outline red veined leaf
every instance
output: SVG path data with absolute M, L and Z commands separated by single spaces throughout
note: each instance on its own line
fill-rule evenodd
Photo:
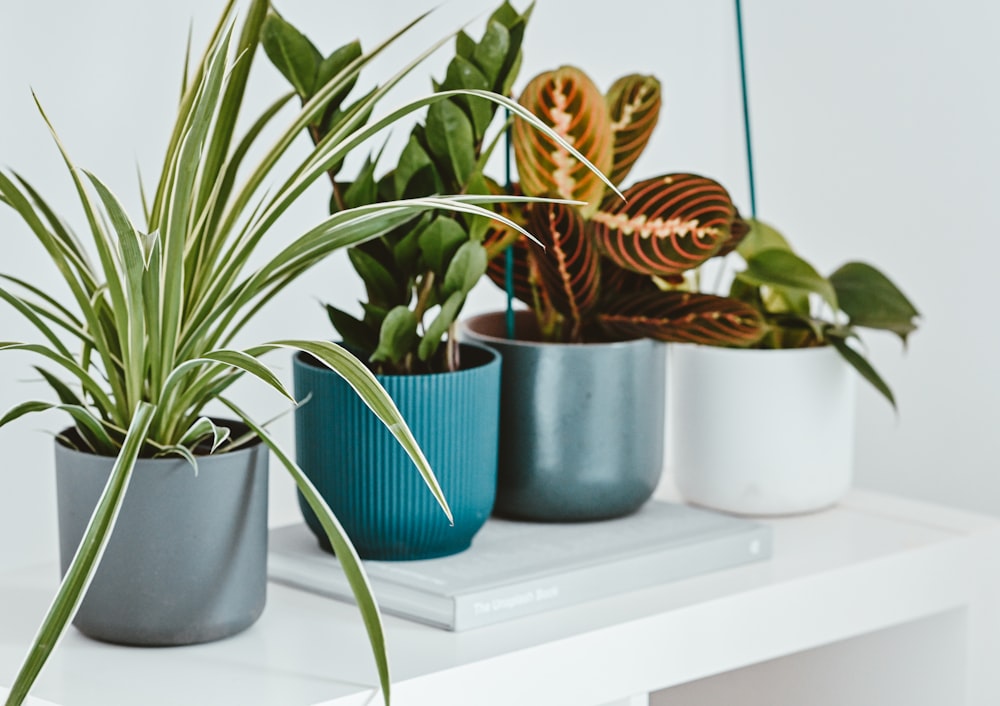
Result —
M 672 174 L 641 181 L 624 191 L 625 201 L 609 198 L 591 219 L 593 239 L 604 255 L 620 266 L 644 274 L 664 276 L 678 274 L 696 267 L 718 253 L 730 237 L 735 208 L 726 190 L 714 180 L 691 174 Z
M 597 317 L 600 324 L 608 334 L 618 338 L 648 337 L 663 341 L 699 343 L 709 345 L 725 345 L 748 346 L 760 338 L 765 330 L 765 322 L 758 311 L 738 300 L 695 292 L 661 291 L 662 292 L 627 295 L 609 304 Z
M 637 273 L 619 266 L 609 259 L 602 257 L 600 265 L 601 296 L 604 301 L 612 301 L 624 295 L 646 292 L 656 292 L 660 291 L 650 276 Z
M 613 157 L 610 178 L 616 185 L 621 184 L 646 146 L 658 121 L 662 101 L 660 83 L 655 77 L 632 74 L 620 78 L 611 86 L 606 97 L 613 137 Z
M 718 258 L 724 256 L 735 250 L 749 233 L 751 226 L 747 221 L 743 220 L 739 213 L 736 211 L 730 230 L 730 235 L 719 251 L 716 255 Z
M 537 203 L 530 206 L 528 229 L 545 245 L 545 250 L 533 253 L 533 258 L 536 263 L 540 286 L 545 290 L 553 307 L 573 323 L 574 330 L 578 331 L 581 320 L 596 304 L 599 292 L 599 255 L 586 232 L 586 222 L 578 210 L 570 205 L 554 203 Z
M 513 257 L 513 274 L 514 296 L 529 306 L 533 306 L 533 298 L 528 259 L 528 248 L 539 249 L 536 245 L 528 243 L 524 238 L 517 238 L 511 244 L 499 251 L 497 255 L 489 260 L 486 273 L 492 282 L 502 289 L 506 290 L 507 251 L 509 249 Z M 483 244 L 490 250 L 486 240 Z M 489 232 L 486 239 L 490 238 Z
M 519 100 L 522 105 L 535 114 L 604 173 L 609 173 L 612 164 L 613 140 L 608 111 L 601 93 L 587 75 L 577 68 L 566 66 L 540 74 L 527 85 Z M 597 211 L 606 187 L 600 179 L 566 150 L 521 119 L 514 118 L 512 137 L 520 182 L 525 194 L 532 196 L 555 196 L 587 202 L 589 206 L 583 209 L 584 216 Z

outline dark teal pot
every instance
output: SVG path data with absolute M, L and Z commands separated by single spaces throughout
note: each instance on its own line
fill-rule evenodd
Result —
M 481 346 L 462 344 L 463 369 L 452 373 L 378 376 L 412 430 L 437 477 L 454 516 L 452 527 L 409 457 L 386 428 L 340 376 L 303 353 L 294 357 L 294 388 L 297 399 L 310 399 L 296 410 L 296 445 L 298 462 L 340 520 L 362 558 L 382 560 L 426 559 L 464 551 L 491 513 L 496 493 L 501 359 L 496 352 Z M 331 549 L 316 517 L 300 495 L 299 502 L 306 521 L 325 549 Z

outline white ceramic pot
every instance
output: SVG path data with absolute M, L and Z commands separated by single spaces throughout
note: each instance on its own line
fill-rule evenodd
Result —
M 688 502 L 729 512 L 750 515 L 782 515 L 814 511 L 835 504 L 852 484 L 855 408 L 855 372 L 832 347 L 782 350 L 749 350 L 673 344 L 669 353 L 667 468 L 672 472 L 679 491 Z

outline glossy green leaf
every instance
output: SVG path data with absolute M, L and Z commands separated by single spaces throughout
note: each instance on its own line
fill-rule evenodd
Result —
M 434 165 L 430 157 L 415 136 L 411 136 L 401 155 L 397 166 L 393 173 L 393 182 L 396 198 L 402 198 L 412 196 L 422 196 L 439 191 L 440 179 L 436 177 Z
M 407 306 L 397 306 L 390 310 L 383 320 L 377 347 L 371 357 L 371 362 L 390 362 L 394 365 L 399 365 L 416 344 L 418 339 L 417 328 L 418 322 L 414 313 Z
M 438 313 L 421 339 L 417 351 L 419 359 L 426 362 L 436 353 L 441 344 L 443 338 L 457 318 L 467 295 L 461 291 L 454 291 L 443 303 Z
M 360 42 L 355 40 L 337 49 L 319 63 L 316 73 L 315 84 L 320 85 L 327 84 L 343 71 L 347 71 L 352 63 L 362 58 L 363 54 Z M 358 80 L 356 75 L 341 86 L 338 91 L 331 96 L 326 112 L 327 116 L 338 107 L 351 91 Z
M 456 55 L 471 61 L 475 47 L 475 42 L 465 31 L 459 31 L 456 35 L 455 43 Z
M 261 35 L 261 43 L 269 59 L 291 84 L 299 95 L 306 99 L 312 96 L 316 87 L 317 77 L 323 57 L 313 44 L 303 34 L 274 12 L 268 14 L 267 18 L 263 24 Z
M 868 264 L 859 262 L 851 262 L 842 266 L 830 276 L 830 282 L 836 291 L 841 310 L 845 312 L 853 325 L 890 331 L 897 334 L 905 343 L 909 334 L 917 329 L 915 320 L 920 314 L 910 301 L 892 281 L 880 271 Z
M 448 89 L 457 88 L 465 88 L 487 90 L 491 89 L 491 84 L 476 65 L 460 56 L 455 56 L 449 64 L 445 78 L 444 87 Z M 487 101 L 467 97 L 458 99 L 472 121 L 473 133 L 473 138 L 476 144 L 483 139 L 487 129 L 493 118 L 495 107 Z M 475 145 L 469 144 L 470 152 Z
M 455 253 L 468 241 L 468 234 L 455 219 L 444 215 L 439 215 L 419 234 L 418 241 L 424 266 L 433 271 L 440 277 L 444 276 Z
M 848 362 L 861 374 L 863 378 L 873 385 L 878 392 L 883 395 L 896 411 L 896 402 L 892 391 L 866 358 L 857 351 L 843 337 L 829 336 L 830 342 L 844 358 Z
M 487 271 L 487 256 L 485 248 L 479 243 L 472 241 L 467 241 L 459 247 L 447 268 L 442 288 L 445 296 L 450 298 L 452 294 L 459 293 L 466 296 Z
M 352 265 L 364 282 L 368 297 L 374 303 L 382 305 L 391 305 L 399 302 L 402 296 L 401 287 L 393 273 L 388 270 L 386 266 L 372 255 L 361 248 L 355 247 L 347 251 Z
M 473 53 L 473 60 L 487 80 L 489 87 L 495 86 L 500 78 L 502 68 L 510 50 L 511 39 L 507 28 L 499 21 L 492 19 L 488 22 L 486 31 L 481 41 L 477 44 Z
M 792 249 L 788 242 L 775 228 L 760 220 L 748 219 L 749 230 L 737 247 L 737 253 L 746 260 L 765 250 L 777 249 L 791 251 Z
M 758 252 L 746 261 L 747 268 L 736 275 L 742 280 L 755 286 L 782 287 L 801 290 L 817 294 L 835 311 L 839 310 L 837 294 L 830 282 L 816 271 L 810 264 L 790 251 L 782 249 L 766 249 Z
M 363 322 L 343 311 L 327 303 L 325 307 L 330 322 L 339 334 L 347 347 L 361 352 L 365 355 L 370 355 L 377 346 L 377 334 Z
M 444 163 L 449 166 L 451 175 L 457 183 L 464 184 L 474 171 L 476 164 L 475 152 L 472 148 L 475 139 L 471 120 L 457 104 L 451 101 L 440 101 L 431 106 L 428 110 L 426 125 L 426 139 L 431 150 L 437 159 L 439 164 Z

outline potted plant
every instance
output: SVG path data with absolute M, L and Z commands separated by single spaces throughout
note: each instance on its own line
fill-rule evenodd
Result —
M 486 272 L 487 254 L 482 242 L 490 221 L 473 213 L 426 212 L 375 239 L 349 249 L 349 257 L 366 288 L 362 319 L 330 304 L 325 307 L 344 344 L 367 363 L 402 411 L 433 468 L 452 509 L 453 523 L 450 527 L 421 483 L 414 483 L 409 460 L 390 441 L 387 430 L 364 407 L 346 382 L 305 352 L 294 356 L 295 397 L 307 401 L 296 410 L 297 462 L 340 519 L 362 557 L 382 560 L 423 559 L 465 550 L 492 510 L 496 486 L 500 359 L 493 350 L 474 344 L 458 344 L 454 325 L 470 290 Z M 378 156 L 369 159 L 351 180 L 341 181 L 338 167 L 328 171 L 332 185 L 331 210 L 334 214 L 383 202 L 438 193 L 490 194 L 481 169 L 497 141 L 488 138 L 497 105 L 460 95 L 430 106 L 425 119 L 413 128 L 395 166 L 376 179 Z M 504 3 L 490 18 L 479 42 L 462 32 L 456 37 L 456 52 L 436 90 L 489 90 L 507 94 L 520 64 L 521 43 L 528 18 Z M 336 57 L 358 53 L 352 46 L 341 47 L 326 58 L 296 29 L 286 24 L 273 30 L 264 48 L 306 103 L 312 96 L 311 86 L 298 79 L 297 71 L 310 62 L 316 72 Z M 307 129 L 318 145 L 336 128 L 329 111 Z M 300 503 L 307 523 L 325 549 L 331 548 L 313 510 L 303 497 Z
M 511 332 L 502 313 L 477 317 L 466 322 L 465 335 L 499 348 L 504 358 L 497 513 L 536 520 L 591 520 L 630 514 L 651 496 L 662 471 L 665 394 L 665 340 L 748 346 L 763 334 L 760 312 L 736 299 L 677 290 L 685 272 L 733 248 L 745 231 L 725 188 L 710 179 L 692 174 L 669 174 L 643 180 L 623 190 L 624 200 L 612 195 L 571 156 L 544 136 L 534 135 L 515 119 L 512 138 L 521 190 L 527 195 L 580 199 L 589 205 L 537 204 L 510 207 L 509 215 L 539 237 L 546 250 L 526 247 L 509 230 L 493 229 L 489 238 L 490 277 L 503 287 L 506 283 L 531 310 L 517 313 Z M 540 116 L 620 185 L 647 143 L 660 111 L 660 85 L 654 77 L 630 75 L 617 80 L 605 96 L 579 68 L 564 67 L 538 75 L 525 87 L 519 102 Z
M 7 706 L 21 703 L 67 625 L 79 614 L 81 628 L 102 639 L 174 644 L 214 639 L 249 626 L 264 606 L 266 526 L 263 460 L 268 449 L 293 476 L 348 575 L 371 641 L 386 702 L 390 695 L 381 620 L 356 553 L 334 514 L 307 477 L 264 428 L 228 397 L 231 386 L 245 376 L 265 383 L 292 401 L 294 397 L 260 358 L 274 348 L 304 350 L 348 380 L 411 457 L 445 514 L 449 510 L 432 471 L 400 414 L 367 367 L 339 345 L 322 341 L 282 340 L 236 349 L 232 341 L 254 314 L 300 274 L 336 250 L 383 235 L 424 212 L 452 209 L 490 215 L 471 198 L 463 196 L 397 200 L 338 211 L 259 262 L 252 259 L 291 203 L 363 141 L 406 114 L 456 95 L 439 91 L 365 124 L 378 102 L 414 65 L 408 66 L 335 116 L 336 127 L 305 156 L 295 159 L 289 149 L 298 134 L 344 96 L 361 71 L 389 42 L 324 71 L 315 91 L 273 143 L 254 149 L 294 94 L 284 95 L 247 123 L 240 112 L 259 39 L 271 11 L 267 0 L 251 0 L 237 26 L 235 1 L 229 1 L 203 55 L 189 74 L 157 184 L 145 201 L 144 225 L 138 227 L 103 181 L 76 167 L 55 137 L 82 206 L 89 243 L 77 237 L 35 189 L 18 175 L 0 171 L 0 201 L 14 211 L 49 255 L 72 296 L 72 304 L 61 302 L 28 279 L 5 274 L 0 297 L 34 325 L 40 342 L 3 342 L 0 350 L 26 350 L 40 357 L 39 371 L 59 401 L 26 401 L 5 414 L 0 425 L 34 412 L 57 409 L 69 414 L 74 424 L 56 440 L 58 462 L 84 460 L 80 467 L 58 470 L 60 526 L 64 578 L 6 700 Z M 134 621 L 150 619 L 143 638 L 119 634 L 112 619 L 99 629 L 108 605 Z M 170 606 L 164 618 L 152 604 L 190 574 L 185 606 Z M 247 467 L 224 483 L 216 482 L 216 462 Z M 527 116 L 514 102 L 486 91 L 475 92 Z M 210 406 L 229 410 L 232 421 L 216 419 Z M 164 544 L 144 544 L 161 532 L 170 536 Z M 237 560 L 243 572 L 229 577 L 230 559 Z M 200 508 L 213 514 L 208 519 L 193 517 Z
M 681 494 L 691 502 L 739 514 L 774 515 L 813 511 L 836 503 L 851 485 L 853 462 L 855 372 L 871 383 L 895 409 L 896 403 L 890 388 L 859 349 L 860 329 L 890 331 L 904 342 L 916 328 L 917 310 L 898 287 L 878 269 L 862 262 L 848 262 L 825 278 L 794 252 L 781 234 L 762 222 L 752 222 L 750 231 L 735 251 L 744 262 L 731 283 L 730 294 L 760 311 L 767 333 L 746 350 L 706 346 L 676 346 L 671 354 L 670 466 Z M 720 428 L 727 429 L 728 444 L 710 443 Z

